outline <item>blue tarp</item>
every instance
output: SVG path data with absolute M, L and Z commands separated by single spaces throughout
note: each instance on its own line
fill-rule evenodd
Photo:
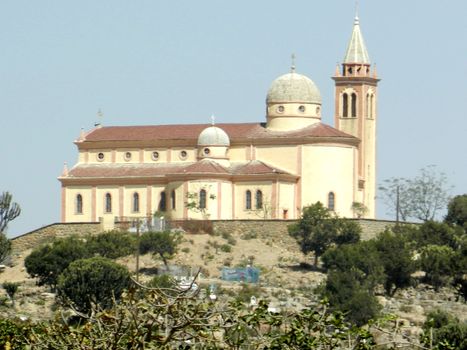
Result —
M 222 270 L 222 280 L 231 281 L 236 281 L 252 283 L 257 283 L 259 280 L 259 269 L 254 267 L 236 268 L 230 268 L 224 267 Z

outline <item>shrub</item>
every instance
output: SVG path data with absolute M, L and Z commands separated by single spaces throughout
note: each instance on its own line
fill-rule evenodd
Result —
M 442 286 L 446 285 L 453 274 L 454 268 L 454 261 L 455 253 L 449 246 L 428 245 L 422 249 L 420 261 L 422 270 L 426 272 L 426 281 L 432 285 L 437 290 Z
M 256 239 L 258 235 L 257 234 L 255 231 L 250 231 L 248 232 L 243 234 L 239 237 L 243 240 L 247 240 Z
M 89 236 L 86 243 L 86 247 L 89 251 L 90 255 L 97 255 L 111 259 L 115 259 L 133 254 L 135 253 L 136 247 L 136 238 L 131 234 L 126 232 L 110 231 L 97 235 Z
M 8 295 L 14 304 L 14 297 L 19 288 L 19 283 L 11 282 L 4 282 L 2 285 Z
M 221 251 L 226 252 L 231 252 L 232 250 L 232 249 L 231 245 L 228 244 L 224 244 L 220 246 Z
M 377 316 L 381 308 L 372 292 L 370 287 L 365 283 L 363 274 L 355 269 L 348 271 L 333 271 L 329 272 L 326 282 L 322 291 L 322 295 L 328 299 L 331 306 L 334 310 L 338 310 L 347 314 L 348 320 L 357 325 L 361 326 Z
M 90 311 L 93 303 L 103 308 L 108 308 L 112 306 L 114 299 L 117 300 L 121 297 L 122 292 L 129 287 L 131 282 L 130 275 L 126 267 L 120 265 L 106 258 L 100 257 L 94 257 L 87 259 L 83 259 L 72 262 L 63 272 L 59 278 L 57 288 L 59 297 L 66 302 L 69 300 L 76 309 L 82 312 L 86 313 Z
M 461 322 L 456 318 L 449 314 L 441 310 L 434 310 L 428 314 L 425 322 L 423 326 L 423 333 L 421 336 L 421 342 L 426 346 L 434 345 L 433 349 L 443 350 L 454 349 L 467 349 L 467 322 Z
M 90 257 L 90 254 L 86 247 L 85 243 L 81 240 L 75 237 L 68 237 L 70 238 L 56 240 L 50 245 L 46 245 L 32 251 L 30 255 L 26 257 L 24 264 L 29 275 L 38 278 L 38 284 L 43 285 L 45 284 L 55 288 L 59 276 L 68 266 L 72 262 L 76 260 Z
M 157 275 L 152 278 L 147 284 L 148 287 L 153 288 L 173 289 L 177 287 L 177 284 L 175 280 L 170 276 L 166 274 L 162 274 L 164 275 Z

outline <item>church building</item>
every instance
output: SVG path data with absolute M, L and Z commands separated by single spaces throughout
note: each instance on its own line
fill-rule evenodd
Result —
M 335 106 L 334 127 L 321 123 L 321 94 L 314 82 L 291 67 L 290 72 L 279 77 L 272 82 L 266 97 L 266 120 L 248 123 L 190 124 L 136 126 L 98 126 L 87 132 L 83 131 L 75 142 L 79 153 L 77 164 L 70 169 L 65 168 L 59 179 L 62 185 L 61 222 L 103 222 L 105 228 L 112 228 L 114 222 L 150 216 L 157 212 L 173 219 L 205 219 L 218 220 L 241 219 L 299 219 L 303 207 L 319 201 L 341 217 L 354 217 L 353 204 L 358 203 L 366 208 L 364 217 L 375 218 L 376 168 L 377 77 L 375 68 L 371 66 L 368 53 L 360 29 L 359 20 L 356 16 L 351 37 L 342 65 L 335 69 Z

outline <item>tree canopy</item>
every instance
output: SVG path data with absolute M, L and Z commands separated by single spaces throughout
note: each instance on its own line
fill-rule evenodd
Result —
M 434 220 L 439 211 L 445 207 L 449 199 L 449 185 L 445 174 L 437 171 L 435 166 L 431 165 L 421 169 L 418 175 L 413 178 L 395 177 L 384 180 L 384 184 L 379 187 L 380 192 L 389 209 L 389 213 L 395 215 L 404 221 L 408 221 L 409 217 L 423 221 Z
M 330 247 L 334 244 L 341 244 L 358 242 L 360 238 L 361 228 L 357 223 L 339 218 L 326 208 L 319 202 L 314 204 L 303 209 L 302 216 L 298 222 L 288 227 L 288 231 L 291 236 L 295 238 L 300 247 L 301 251 L 306 255 L 313 251 L 315 256 L 314 265 L 317 266 L 318 258 Z

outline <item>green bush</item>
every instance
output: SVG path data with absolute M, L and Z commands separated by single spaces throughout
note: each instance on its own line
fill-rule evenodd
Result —
M 57 286 L 58 295 L 61 300 L 66 302 L 70 301 L 75 308 L 80 311 L 86 313 L 91 310 L 92 304 L 96 304 L 103 308 L 108 308 L 112 306 L 114 301 L 119 299 L 123 291 L 129 287 L 131 282 L 130 275 L 126 267 L 120 265 L 106 258 L 100 257 L 94 257 L 87 259 L 83 259 L 72 262 L 63 272 L 59 278 Z
M 90 255 L 97 255 L 111 259 L 115 259 L 133 254 L 136 252 L 136 240 L 133 234 L 125 232 L 113 231 L 97 234 L 99 235 L 88 236 L 86 244 L 86 247 L 89 251 Z
M 255 231 L 248 231 L 250 232 L 244 233 L 239 237 L 243 240 L 247 240 L 256 239 L 258 235 Z
M 220 250 L 224 252 L 231 252 L 232 250 L 232 249 L 231 245 L 227 244 L 224 244 L 220 246 Z
M 425 322 L 423 326 L 423 333 L 421 336 L 421 342 L 426 346 L 433 345 L 432 349 L 438 350 L 467 349 L 467 322 L 461 322 L 456 318 L 444 311 L 440 310 L 434 310 L 428 314 Z
M 421 249 L 421 254 L 420 261 L 422 270 L 426 273 L 425 280 L 437 290 L 448 283 L 451 277 L 454 273 L 454 263 L 455 253 L 452 248 L 447 246 L 429 245 Z
M 4 282 L 2 285 L 8 295 L 12 301 L 14 301 L 14 297 L 19 288 L 20 283 L 10 282 Z
M 348 320 L 359 326 L 367 323 L 370 319 L 374 319 L 379 313 L 381 307 L 372 292 L 370 287 L 366 283 L 363 275 L 360 271 L 354 270 L 348 271 L 331 271 L 328 273 L 327 280 L 321 293 L 323 297 L 327 298 L 333 310 L 337 310 L 345 313 Z
M 84 241 L 75 237 L 68 237 L 70 238 L 56 240 L 50 245 L 43 246 L 32 251 L 30 255 L 26 257 L 24 263 L 27 271 L 30 276 L 38 278 L 38 285 L 48 285 L 55 289 L 59 275 L 68 267 L 68 265 L 72 262 L 79 259 L 87 258 L 91 256 Z

